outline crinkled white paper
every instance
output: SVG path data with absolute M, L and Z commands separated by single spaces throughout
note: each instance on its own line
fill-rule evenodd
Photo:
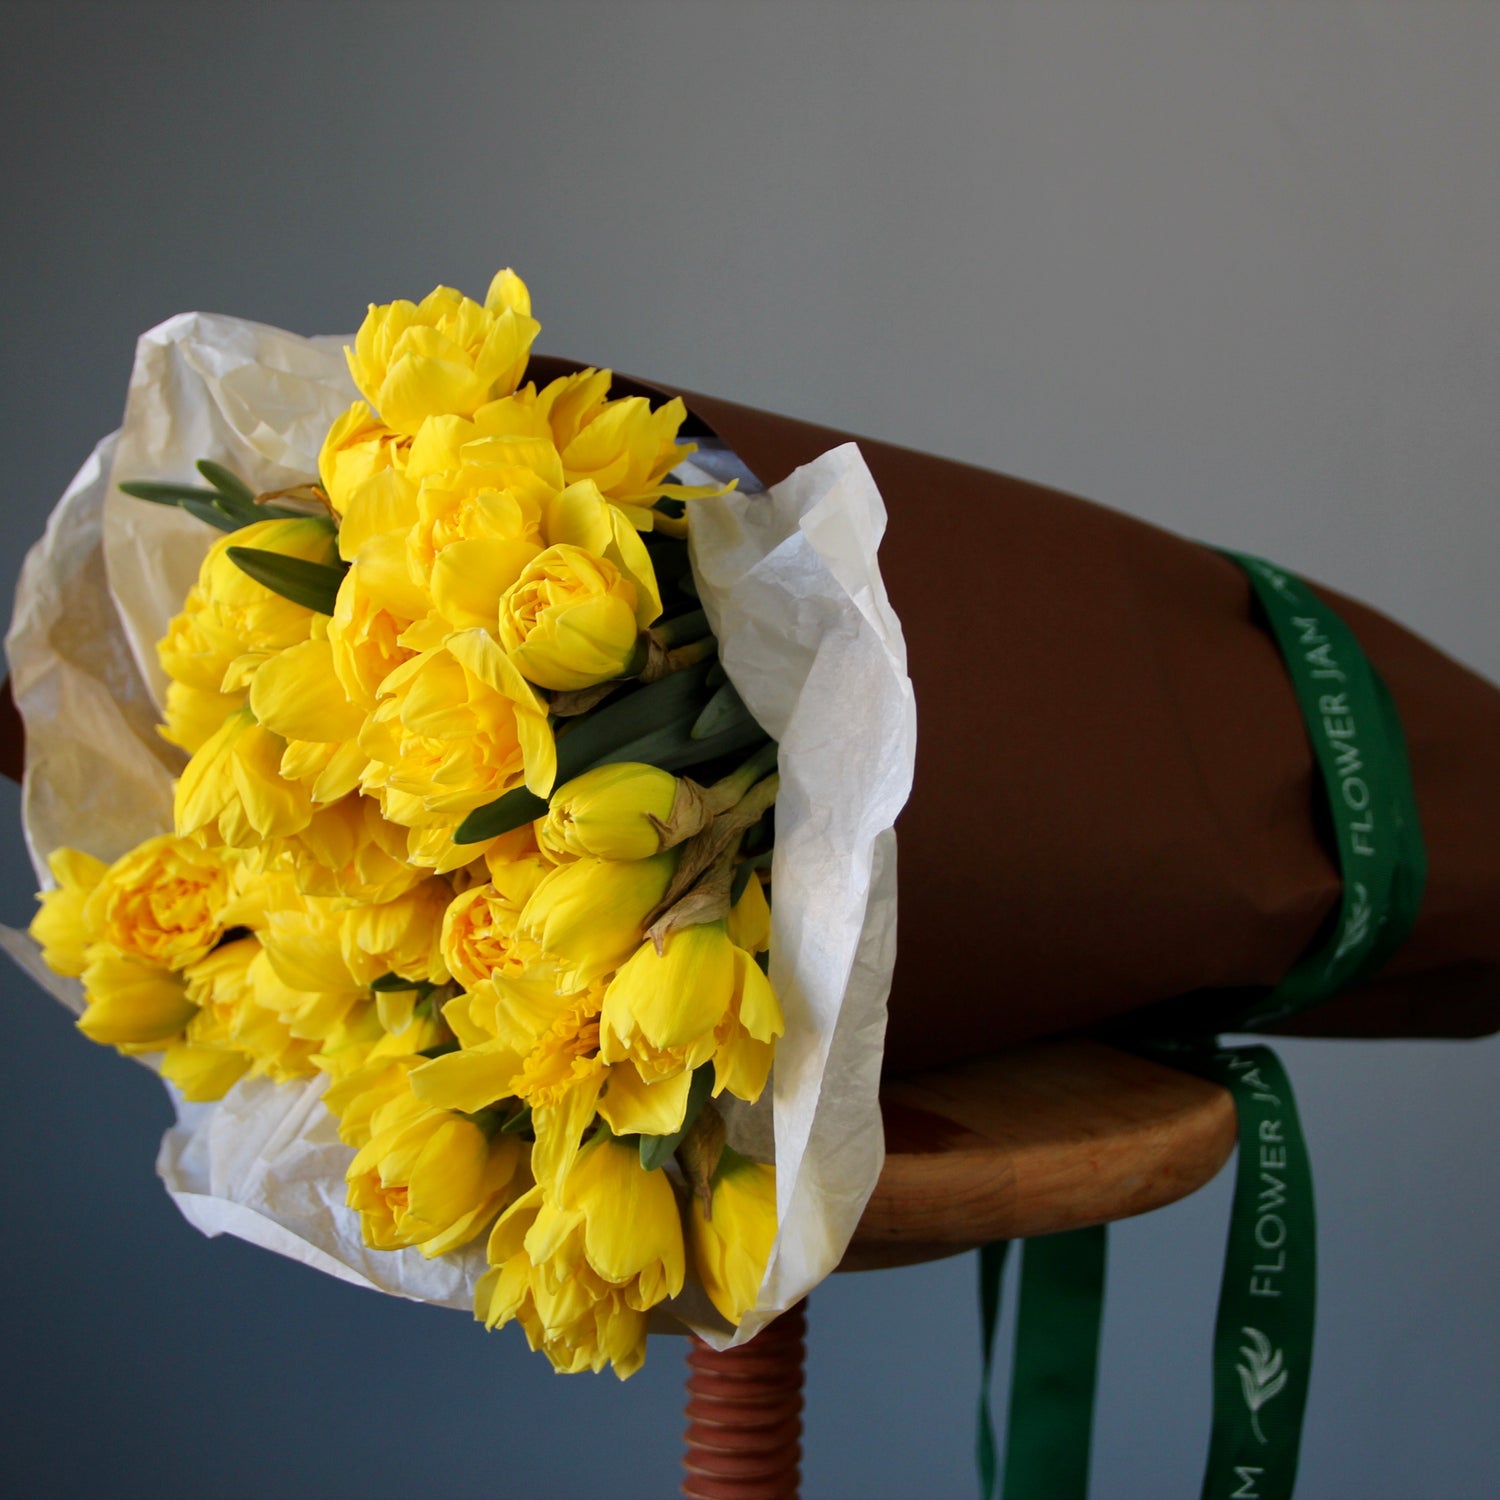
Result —
M 693 560 L 726 668 L 753 713 L 781 743 L 771 976 L 788 1016 L 773 1078 L 779 1231 L 758 1306 L 735 1336 L 738 1343 L 804 1295 L 839 1263 L 884 1159 L 877 1087 L 896 934 L 894 821 L 910 790 L 916 721 L 900 627 L 886 599 L 875 558 L 886 515 L 878 492 L 855 446 L 830 451 L 764 494 L 742 493 L 694 503 Z M 311 479 L 324 432 L 355 397 L 336 338 L 311 340 L 234 318 L 187 313 L 140 339 L 123 429 L 101 443 L 69 488 L 22 572 L 7 650 L 29 750 L 22 815 L 37 877 L 46 884 L 45 854 L 64 844 L 110 859 L 170 825 L 172 780 L 182 759 L 153 732 L 165 686 L 153 651 L 217 534 L 179 511 L 130 499 L 113 488 L 120 479 L 193 480 L 196 459 L 215 458 L 264 491 Z M 320 1102 L 321 1080 L 281 1086 L 246 1078 L 215 1105 L 178 1104 L 178 1123 L 163 1139 L 157 1170 L 185 1217 L 206 1234 L 231 1233 L 354 1283 L 441 1305 L 468 1307 L 483 1263 L 482 1243 L 440 1259 L 366 1249 L 344 1195 L 343 1171 L 352 1156 Z M 79 1009 L 78 984 L 49 975 L 25 935 L 6 931 L 0 943 L 62 1002 Z M 730 1339 L 697 1297 L 673 1309 L 717 1343 Z

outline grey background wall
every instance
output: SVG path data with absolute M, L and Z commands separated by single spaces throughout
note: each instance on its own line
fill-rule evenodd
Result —
M 533 285 L 544 347 L 1038 478 L 1187 532 L 1263 552 L 1388 608 L 1492 678 L 1500 675 L 1494 587 L 1499 526 L 1500 274 L 1497 270 L 1500 13 L 1490 5 L 933 4 L 10 5 L 0 69 L 4 183 L 5 587 L 73 470 L 119 416 L 136 333 L 187 307 L 232 312 L 310 333 L 352 329 L 368 299 L 421 294 L 442 280 L 481 294 L 496 266 L 513 263 Z M 1 1239 L 3 1486 L 31 1496 L 660 1496 L 676 1485 L 679 1346 L 662 1343 L 636 1380 L 555 1379 L 512 1333 L 488 1337 L 462 1317 L 364 1294 L 235 1242 L 202 1240 L 179 1219 L 150 1173 L 168 1102 L 151 1076 L 84 1042 L 53 1005 L 15 974 L 2 978 L 6 1217 Z M 1500 1042 L 1461 1045 L 1287 1044 L 1317 1168 L 1323 1283 L 1301 1493 L 1308 1500 L 1450 1500 L 1499 1494 Z M 813 1298 L 805 1478 L 809 1497 L 920 1497 L 968 1494 L 977 1345 L 969 1258 L 915 1270 L 836 1279 Z M 1113 1500 L 1195 1495 L 1208 1425 L 1207 1350 L 1228 1201 L 1227 1177 L 1191 1201 L 1115 1231 L 1093 1494 Z M 6 840 L 0 918 L 27 920 L 31 875 L 14 832 Z

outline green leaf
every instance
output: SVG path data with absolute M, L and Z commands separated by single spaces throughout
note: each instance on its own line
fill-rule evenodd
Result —
M 733 754 L 752 749 L 770 742 L 761 726 L 752 719 L 747 719 L 744 723 L 702 740 L 693 740 L 689 731 L 683 733 L 673 749 L 652 758 L 651 764 L 675 773 Z
M 225 532 L 232 532 L 241 529 L 242 523 L 222 510 L 217 502 L 192 499 L 184 499 L 177 502 L 180 508 L 200 520 Z
M 557 739 L 557 787 L 600 765 L 624 762 L 647 763 L 675 773 L 768 742 L 764 730 L 750 717 L 706 738 L 694 741 L 691 730 L 703 711 L 704 680 L 710 663 L 702 663 L 663 678 L 576 720 Z M 548 803 L 524 788 L 519 788 L 471 812 L 453 833 L 455 844 L 478 843 L 498 836 L 546 814 Z
M 691 1081 L 684 1120 L 679 1130 L 668 1136 L 639 1136 L 639 1158 L 642 1167 L 649 1171 L 661 1167 L 670 1159 L 696 1122 L 711 1093 L 713 1081 L 713 1065 L 709 1063 L 696 1068 Z
M 623 753 L 667 722 L 701 712 L 702 687 L 707 665 L 701 664 L 646 685 L 570 722 L 556 737 L 558 764 L 555 784 L 559 787 L 596 764 L 643 758 L 635 753 Z M 519 787 L 499 799 L 472 811 L 455 830 L 454 842 L 463 844 L 481 842 L 512 830 L 546 813 L 547 801 Z
M 249 576 L 268 588 L 293 602 L 330 617 L 334 612 L 338 591 L 346 572 L 345 568 L 312 562 L 257 548 L 230 547 L 226 555 Z
M 254 507 L 254 515 L 252 519 L 256 521 L 272 519 L 294 519 L 303 520 L 320 518 L 317 512 L 270 504 L 257 503 Z
M 610 749 L 639 738 L 669 719 L 676 718 L 692 709 L 695 717 L 701 710 L 708 664 L 701 663 L 642 686 L 626 696 L 611 700 L 595 712 L 581 718 L 558 735 L 559 784 L 599 761 Z
M 369 986 L 371 990 L 379 992 L 429 991 L 434 987 L 422 981 L 414 981 L 393 973 L 387 973 L 372 981 Z
M 693 740 L 704 740 L 713 735 L 732 729 L 745 720 L 754 721 L 731 682 L 725 681 L 717 690 L 695 722 L 690 733 Z
M 305 519 L 308 512 L 275 505 L 258 506 L 237 494 L 227 494 L 221 490 L 168 482 L 126 481 L 117 486 L 122 493 L 153 503 L 178 506 L 198 519 L 225 531 L 231 531 L 268 519 Z
M 117 486 L 120 491 L 135 498 L 154 503 L 176 505 L 185 500 L 211 502 L 219 498 L 217 490 L 192 485 L 145 481 L 125 481 Z
M 196 467 L 201 475 L 208 481 L 219 494 L 232 501 L 236 501 L 254 507 L 255 494 L 248 484 L 222 465 L 210 460 L 205 459 L 197 462 Z
M 537 796 L 524 787 L 519 787 L 497 799 L 471 811 L 454 830 L 453 840 L 456 845 L 483 842 L 520 827 L 545 815 L 550 807 L 546 799 Z
M 500 1129 L 500 1134 L 519 1134 L 530 1126 L 532 1118 L 532 1110 L 530 1106 L 526 1106 L 507 1119 Z

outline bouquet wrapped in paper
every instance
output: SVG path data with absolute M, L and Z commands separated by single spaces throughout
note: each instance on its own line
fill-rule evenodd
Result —
M 515 1321 L 563 1368 L 636 1368 L 650 1313 L 668 1314 L 720 1342 L 745 1339 L 837 1266 L 882 1164 L 878 1078 L 974 1057 L 1021 1039 L 1083 1029 L 1205 1036 L 1233 1024 L 1349 914 L 1314 738 L 1242 565 L 1141 522 L 1001 475 L 528 352 L 536 330 L 524 286 L 503 272 L 482 305 L 449 291 L 373 309 L 350 347 L 199 314 L 173 320 L 142 339 L 124 425 L 85 466 L 26 568 L 10 643 L 15 693 L 28 727 L 27 840 L 50 886 L 33 929 L 50 969 L 16 936 L 10 948 L 76 1007 L 87 1035 L 158 1062 L 182 1101 L 158 1168 L 187 1217 L 379 1288 Z M 1500 753 L 1500 692 L 1376 612 L 1320 589 L 1354 633 L 1400 711 L 1426 856 L 1410 935 L 1316 1007 L 1271 1025 L 1335 1035 L 1472 1035 L 1500 1028 L 1500 810 L 1489 776 Z M 1351 706 L 1328 657 L 1316 714 L 1351 810 L 1368 794 Z
M 909 785 L 914 720 L 899 631 L 878 583 L 879 496 L 853 448 L 826 454 L 766 494 L 723 445 L 679 442 L 684 406 L 613 391 L 607 370 L 527 378 L 536 324 L 520 278 L 502 271 L 482 304 L 442 287 L 421 302 L 373 306 L 351 345 L 190 314 L 142 338 L 122 432 L 99 445 L 27 563 L 10 640 L 14 692 L 27 729 L 25 829 L 46 886 L 30 938 L 9 934 L 10 948 L 77 1010 L 84 1035 L 157 1065 L 180 1103 L 158 1169 L 185 1214 L 208 1233 L 231 1231 L 357 1282 L 474 1311 L 490 1328 L 516 1321 L 560 1369 L 637 1369 L 658 1310 L 720 1342 L 745 1338 L 835 1267 L 881 1162 L 876 1092 L 894 900 L 890 826 Z

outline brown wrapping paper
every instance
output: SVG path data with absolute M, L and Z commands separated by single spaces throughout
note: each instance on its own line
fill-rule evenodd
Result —
M 1341 890 L 1312 750 L 1285 667 L 1237 567 L 1207 548 L 1106 508 L 1003 475 L 856 437 L 890 512 L 879 564 L 906 635 L 920 727 L 913 794 L 899 821 L 899 942 L 885 1055 L 888 1074 L 939 1065 L 1034 1036 L 1099 1027 L 1146 1011 L 1156 1030 L 1228 1028 L 1250 994 L 1277 981 L 1332 917 Z M 1500 691 L 1377 611 L 1323 588 L 1388 684 L 1405 726 L 1430 868 L 1416 927 L 1402 948 L 1371 981 L 1283 1024 L 1278 1030 L 1322 1036 L 1461 1037 L 1500 1028 Z M 852 435 L 685 392 L 690 412 L 769 485 Z M 530 373 L 538 382 L 577 366 L 538 357 Z

